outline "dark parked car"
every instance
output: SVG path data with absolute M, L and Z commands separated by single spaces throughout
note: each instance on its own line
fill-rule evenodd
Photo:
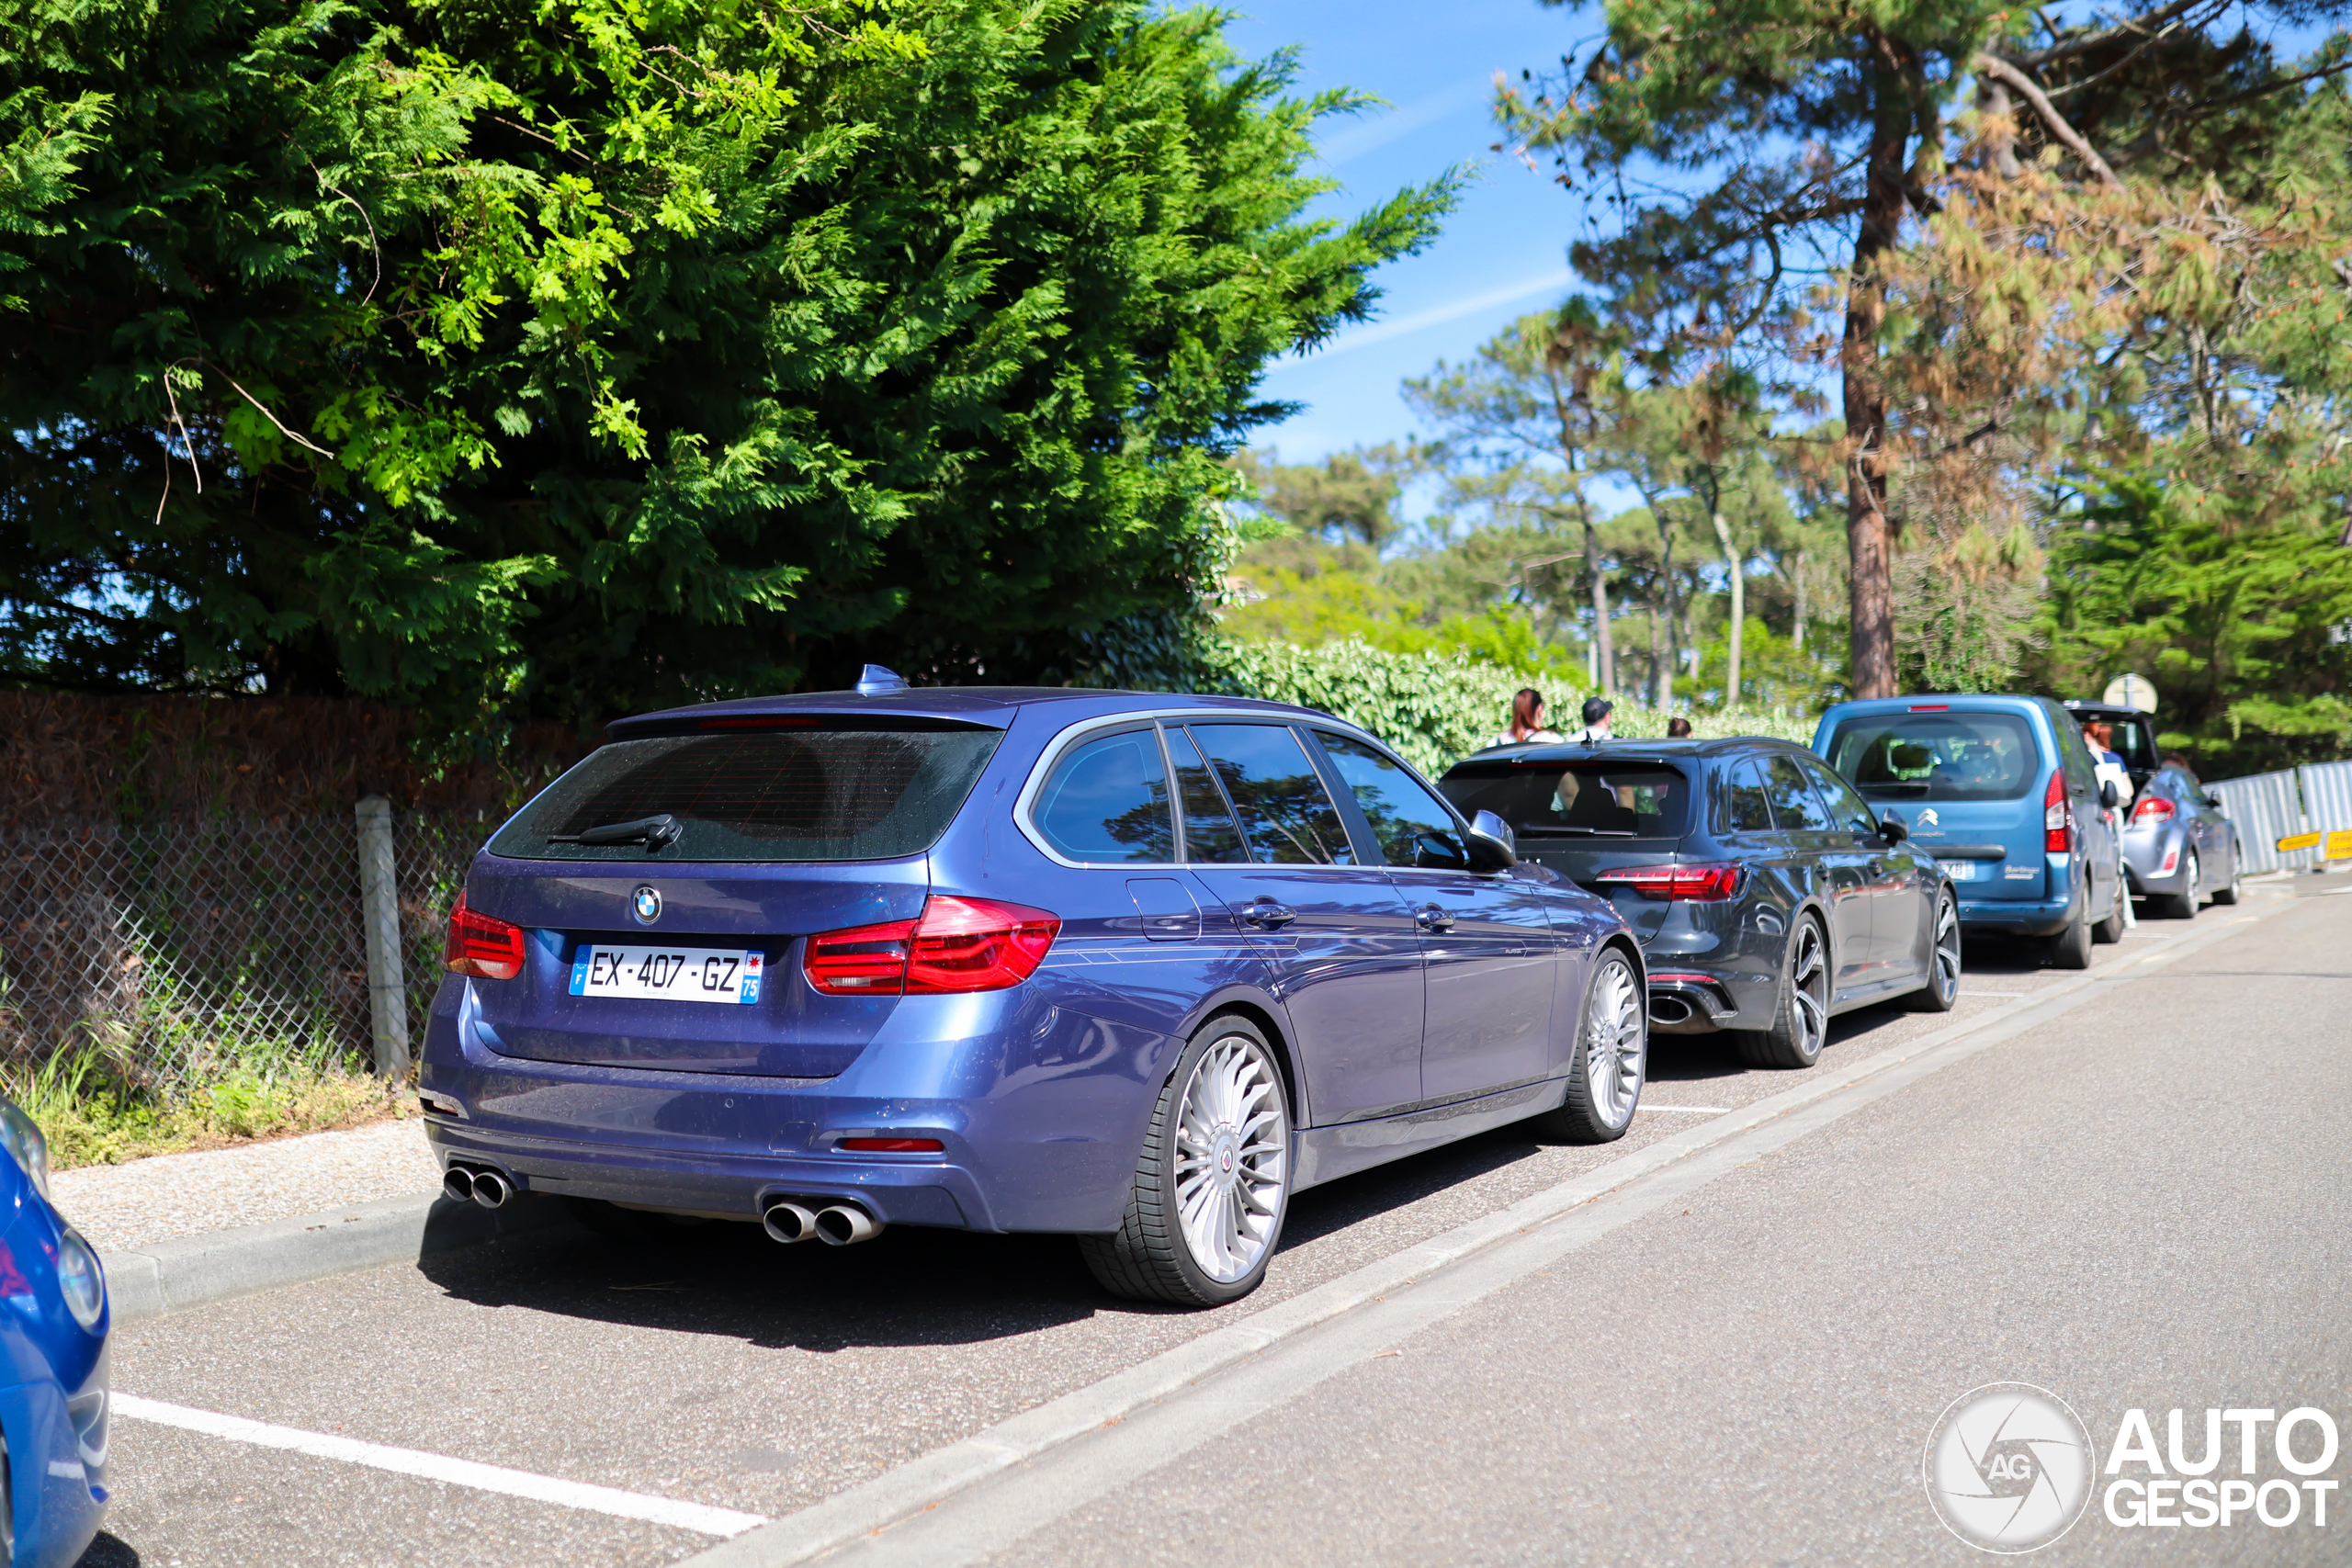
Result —
M 1858 795 L 1809 751 L 1784 741 L 1747 738 L 1690 741 L 1544 744 L 1486 751 L 1454 765 L 1440 785 L 1462 812 L 1494 811 L 1514 829 L 1521 854 L 1612 900 L 1645 948 L 1652 1029 L 1675 1034 L 1728 1030 L 1744 1058 L 1758 1065 L 1803 1068 L 1817 1060 L 1832 1014 L 1905 993 L 1934 1011 L 1952 1007 L 1962 978 L 1957 903 L 1936 860 L 1905 845 L 1901 820 L 1879 823 Z
M 1611 1140 L 1633 1118 L 1646 1061 L 1640 953 L 1615 908 L 1515 856 L 1502 823 L 1463 817 L 1373 738 L 1317 713 L 1260 702 L 1061 690 L 911 690 L 879 671 L 856 692 L 724 703 L 634 717 L 497 831 L 469 869 L 423 1055 L 420 1092 L 451 1191 L 496 1206 L 516 1192 L 562 1194 L 590 1224 L 624 1236 L 672 1215 L 760 1222 L 778 1241 L 857 1242 L 890 1224 L 1077 1235 L 1099 1280 L 1119 1293 L 1197 1305 L 1234 1300 L 1261 1281 L 1295 1191 L 1487 1129 L 1523 1121 L 1564 1140 Z
M 1951 694 L 1834 704 L 1819 720 L 1814 749 L 1880 809 L 1900 812 L 1916 847 L 1933 854 L 1956 882 L 1963 931 L 2046 939 L 2050 960 L 2060 968 L 2087 968 L 2093 943 L 2120 941 L 2129 912 L 2120 849 L 2106 815 L 2118 805 L 2111 784 L 2103 785 L 2076 719 L 2050 698 Z

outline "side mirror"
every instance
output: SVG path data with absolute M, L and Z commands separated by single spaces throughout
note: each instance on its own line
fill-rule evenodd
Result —
M 1467 846 L 1473 870 L 1497 872 L 1509 870 L 1518 863 L 1513 831 L 1507 822 L 1490 810 L 1479 810 L 1472 818 L 1467 836 Z
M 2103 808 L 2110 810 L 2115 809 L 2120 803 L 2120 795 L 2115 783 L 2111 778 L 2101 782 L 2099 797 Z
M 1901 843 L 1909 837 L 1908 827 L 1897 813 L 1890 808 L 1883 813 L 1879 823 L 1879 833 L 1889 844 Z
M 2226 810 L 2223 800 L 2217 795 L 2209 794 L 2205 797 L 2208 804 L 2217 810 Z

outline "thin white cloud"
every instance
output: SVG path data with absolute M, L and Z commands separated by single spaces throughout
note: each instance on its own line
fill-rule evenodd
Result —
M 1469 78 L 1374 118 L 1353 119 L 1321 142 L 1317 152 L 1327 165 L 1337 167 L 1483 101 L 1492 89 L 1489 76 Z
M 1540 293 L 1566 288 L 1576 278 L 1571 271 L 1562 268 L 1486 292 L 1391 320 L 1377 322 L 1340 333 L 1328 344 L 1302 357 L 1318 361 L 1335 355 L 1402 337 L 1506 305 Z

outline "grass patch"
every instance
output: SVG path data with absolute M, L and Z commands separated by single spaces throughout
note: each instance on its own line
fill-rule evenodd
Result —
M 198 1087 L 179 1095 L 166 1095 L 124 1076 L 96 1044 L 59 1052 L 29 1070 L 0 1071 L 0 1092 L 5 1092 L 40 1126 L 48 1139 L 53 1168 L 62 1169 L 347 1126 L 408 1113 L 409 1086 L 360 1073 L 298 1048 L 278 1055 L 244 1049 L 211 1065 Z

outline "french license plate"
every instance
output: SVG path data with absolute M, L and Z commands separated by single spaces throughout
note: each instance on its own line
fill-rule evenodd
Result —
M 1968 881 L 1975 879 L 1977 863 L 1966 861 L 1938 861 L 1939 867 L 1951 879 L 1957 881 Z
M 571 967 L 569 990 L 574 996 L 615 997 L 746 1005 L 759 1001 L 763 955 L 756 951 L 625 945 L 582 944 Z

